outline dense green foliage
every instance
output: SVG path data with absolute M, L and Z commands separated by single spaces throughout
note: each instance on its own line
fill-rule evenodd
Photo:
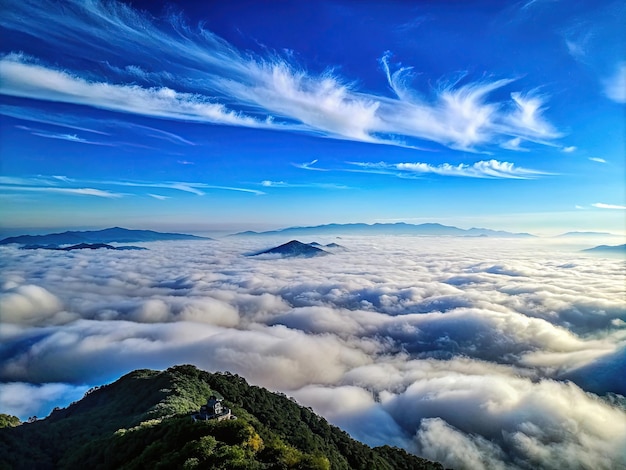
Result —
M 272 393 L 262 388 L 248 385 L 243 378 L 230 374 L 211 374 L 190 366 L 178 366 L 163 372 L 141 370 L 128 374 L 112 384 L 90 390 L 83 399 L 65 409 L 56 409 L 47 419 L 0 429 L 0 469 L 36 468 L 41 469 L 87 467 L 91 469 L 198 468 L 235 469 L 442 469 L 441 465 L 424 460 L 392 447 L 371 448 L 352 439 L 345 433 L 283 395 Z M 219 421 L 215 420 L 194 422 L 190 417 L 190 412 L 197 410 L 211 394 L 221 394 L 238 419 Z
M 13 427 L 17 426 L 21 424 L 21 422 L 18 417 L 2 413 L 0 413 L 0 428 L 9 427 Z

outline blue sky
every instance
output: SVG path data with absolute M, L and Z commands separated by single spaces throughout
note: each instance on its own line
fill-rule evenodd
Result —
M 112 226 L 195 231 L 259 229 L 338 222 L 439 222 L 465 227 L 477 226 L 549 234 L 572 230 L 625 231 L 625 188 L 626 8 L 621 1 L 421 2 L 355 2 L 351 1 L 289 2 L 189 2 L 3 1 L 0 66 L 0 199 L 3 229 L 88 228 Z

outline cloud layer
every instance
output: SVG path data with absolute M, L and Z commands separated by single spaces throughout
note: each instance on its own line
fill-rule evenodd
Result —
M 345 237 L 340 242 L 350 250 L 320 259 L 253 259 L 241 255 L 285 240 L 226 239 L 210 242 L 167 242 L 147 244 L 151 250 L 134 252 L 100 251 L 79 252 L 21 251 L 11 246 L 0 247 L 4 265 L 1 272 L 0 391 L 6 411 L 25 416 L 42 413 L 18 398 L 28 392 L 50 406 L 135 368 L 162 368 L 179 363 L 193 363 L 208 370 L 227 370 L 244 375 L 250 382 L 288 393 L 369 444 L 395 444 L 454 468 L 552 468 L 611 469 L 626 465 L 625 381 L 620 377 L 626 361 L 626 306 L 624 302 L 624 260 L 593 257 L 542 241 L 481 239 L 388 237 L 376 239 Z
M 414 68 L 395 65 L 391 52 L 386 52 L 379 61 L 382 85 L 386 77 L 391 93 L 381 94 L 361 90 L 353 79 L 343 77 L 330 68 L 322 72 L 310 72 L 294 61 L 293 55 L 265 52 L 261 55 L 241 51 L 201 26 L 193 28 L 183 22 L 180 15 L 173 14 L 161 21 L 139 13 L 125 4 L 96 1 L 86 2 L 71 1 L 62 7 L 53 2 L 12 2 L 0 23 L 7 31 L 22 33 L 64 51 L 72 60 L 63 66 L 44 63 L 19 51 L 10 51 L 0 59 L 0 92 L 4 95 L 89 106 L 119 112 L 169 119 L 300 132 L 340 139 L 413 147 L 424 141 L 462 150 L 477 151 L 496 145 L 512 150 L 525 150 L 520 144 L 527 142 L 546 144 L 561 136 L 544 114 L 547 97 L 535 91 L 514 90 L 515 80 L 510 78 L 473 80 L 463 75 L 453 80 L 441 79 L 437 84 L 421 89 L 413 85 Z M 94 55 L 99 57 L 98 67 L 91 64 Z M 137 44 L 137 48 L 129 49 L 127 44 Z M 85 69 L 79 65 L 83 62 L 90 64 Z

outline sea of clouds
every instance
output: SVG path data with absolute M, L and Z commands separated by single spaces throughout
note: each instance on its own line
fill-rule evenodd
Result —
M 247 257 L 242 255 L 288 241 L 263 238 L 147 243 L 148 251 L 79 250 L 67 252 L 0 247 L 0 411 L 25 418 L 44 415 L 79 398 L 91 386 L 109 382 L 136 368 L 163 368 L 188 362 L 209 371 L 228 371 L 242 375 L 251 383 L 289 394 L 369 445 L 393 444 L 456 469 L 626 469 L 626 344 L 626 265 L 623 258 L 592 256 L 548 241 L 476 238 L 381 237 L 314 240 L 341 243 L 347 250 L 316 258 Z

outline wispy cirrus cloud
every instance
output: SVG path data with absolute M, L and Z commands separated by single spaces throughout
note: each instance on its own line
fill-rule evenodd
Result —
M 598 208 L 602 209 L 619 210 L 624 210 L 626 209 L 626 205 L 611 204 L 601 203 L 593 203 L 592 206 Z
M 62 127 L 80 131 L 104 135 L 109 135 L 109 133 L 104 131 L 84 126 L 79 124 L 85 122 L 85 118 L 78 118 L 68 114 L 56 114 L 33 108 L 4 105 L 0 105 L 0 115 L 2 115 L 21 120 Z
M 591 157 L 587 158 L 591 161 L 593 161 L 599 163 L 607 163 L 607 161 L 605 159 L 597 157 Z
M 346 162 L 360 168 L 364 171 L 371 171 L 376 173 L 393 171 L 396 176 L 433 174 L 441 176 L 466 177 L 473 178 L 514 179 L 530 179 L 551 174 L 548 173 L 516 166 L 515 164 L 508 162 L 504 162 L 493 160 L 481 161 L 471 164 L 467 164 L 461 163 L 456 165 L 445 163 L 438 165 L 432 165 L 428 163 L 419 162 L 411 163 L 397 163 L 393 164 L 384 162 L 373 163 L 365 162 Z
M 158 188 L 177 190 L 179 191 L 191 193 L 199 196 L 203 196 L 206 194 L 202 189 L 208 189 L 223 190 L 249 193 L 257 195 L 262 195 L 266 194 L 262 191 L 246 188 L 230 186 L 213 185 L 199 182 L 151 182 L 129 181 L 122 181 L 109 180 L 100 182 L 103 184 L 117 186 L 135 187 Z
M 50 132 L 21 125 L 17 125 L 16 128 L 30 132 L 31 135 L 33 135 L 45 138 L 60 140 L 64 140 L 69 142 L 93 145 L 108 146 L 112 146 L 112 144 L 105 142 L 101 142 L 90 140 L 80 137 L 76 134 L 60 133 Z
M 490 93 L 513 83 L 514 79 L 503 79 L 461 84 L 465 76 L 451 82 L 441 81 L 434 100 L 428 100 L 420 93 L 409 85 L 414 77 L 413 67 L 401 67 L 393 71 L 390 63 L 391 53 L 387 52 L 379 61 L 386 74 L 389 85 L 399 101 L 394 103 L 390 110 L 394 114 L 387 115 L 385 121 L 402 130 L 396 134 L 411 136 L 440 143 L 449 147 L 464 150 L 473 150 L 478 145 L 499 141 L 503 143 L 518 138 L 513 144 L 518 147 L 522 140 L 538 142 L 554 139 L 561 136 L 543 116 L 545 97 L 535 92 L 524 93 L 514 92 L 510 94 L 511 100 L 506 102 L 490 102 L 487 98 Z
M 620 103 L 626 103 L 626 62 L 622 62 L 616 66 L 615 71 L 612 75 L 603 80 L 604 92 L 607 97 L 613 101 Z
M 411 85 L 412 68 L 393 66 L 390 53 L 385 53 L 380 62 L 394 97 L 358 89 L 357 81 L 343 78 L 332 69 L 315 74 L 294 63 L 293 56 L 267 53 L 262 56 L 242 52 L 203 27 L 193 28 L 183 23 L 179 15 L 171 15 L 162 26 L 124 4 L 112 2 L 71 2 L 63 9 L 53 2 L 14 2 L 0 22 L 9 31 L 20 31 L 76 57 L 84 57 L 87 50 L 98 55 L 115 69 L 115 81 L 93 71 L 58 69 L 17 53 L 5 55 L 0 61 L 0 92 L 6 95 L 69 103 L 160 118 L 300 132 L 326 137 L 409 147 L 415 147 L 418 141 L 426 141 L 457 149 L 477 151 L 515 139 L 543 144 L 558 138 L 560 134 L 544 115 L 547 97 L 534 91 L 509 93 L 509 99 L 493 99 L 492 93 L 513 83 L 514 79 L 495 79 L 472 82 L 466 76 L 450 81 L 441 80 L 438 86 L 420 90 Z M 157 52 L 168 71 L 156 69 L 153 57 Z M 126 44 L 142 44 L 129 54 Z M 67 38 L 80 38 L 80 49 Z
M 174 182 L 136 181 L 108 180 L 91 180 L 73 179 L 62 176 L 47 176 L 42 175 L 34 177 L 22 177 L 0 176 L 0 190 L 42 192 L 89 195 L 103 197 L 116 198 L 129 195 L 111 191 L 107 188 L 114 186 L 133 188 L 156 188 L 179 191 L 194 194 L 198 196 L 204 196 L 207 190 L 222 190 L 248 193 L 256 195 L 265 195 L 264 191 L 241 187 L 214 185 L 198 182 Z M 147 195 L 156 199 L 168 199 L 169 196 L 147 193 Z M 99 186 L 106 189 L 90 188 L 76 188 L 80 185 Z
M 298 168 L 314 171 L 329 171 L 328 169 L 316 167 L 317 166 L 313 166 L 318 163 L 318 159 L 313 160 L 309 162 L 299 163 L 292 163 L 292 165 Z
M 130 129 L 149 137 L 158 139 L 180 145 L 195 146 L 197 144 L 177 134 L 152 127 L 123 121 L 114 121 L 112 124 Z
M 124 197 L 124 194 L 93 188 L 70 188 L 66 187 L 36 186 L 0 185 L 0 191 L 29 192 L 52 193 L 70 195 L 89 196 L 93 196 L 112 199 Z
M 146 88 L 136 85 L 121 85 L 108 83 L 104 81 L 93 82 L 69 73 L 45 67 L 32 62 L 20 54 L 9 54 L 0 61 L 0 76 L 2 80 L 0 91 L 4 95 L 91 106 L 109 110 L 155 117 L 176 119 L 220 124 L 241 125 L 248 127 L 262 127 L 263 123 L 229 109 L 224 105 L 212 102 L 209 97 L 188 93 L 181 93 L 167 87 L 154 87 Z
M 327 183 L 290 183 L 282 181 L 263 180 L 260 184 L 264 187 L 281 188 L 307 188 L 330 189 L 349 189 L 349 187 L 345 185 L 341 184 Z
M 506 141 L 499 145 L 501 146 L 499 147 L 509 150 L 527 152 L 530 150 L 521 146 L 521 145 L 523 141 L 520 137 L 516 137 L 514 138 Z
M 0 105 L 0 114 L 15 119 L 84 132 L 106 136 L 111 140 L 104 142 L 100 141 L 96 142 L 91 140 L 79 137 L 75 134 L 52 132 L 21 125 L 14 126 L 23 130 L 32 131 L 35 135 L 52 138 L 61 138 L 72 141 L 102 145 L 119 146 L 127 145 L 140 146 L 135 143 L 113 140 L 120 131 L 130 131 L 143 137 L 165 141 L 178 145 L 193 146 L 198 145 L 180 135 L 150 126 L 142 125 L 118 119 L 96 119 L 89 117 L 75 115 L 71 113 L 53 113 L 34 108 L 5 105 Z

